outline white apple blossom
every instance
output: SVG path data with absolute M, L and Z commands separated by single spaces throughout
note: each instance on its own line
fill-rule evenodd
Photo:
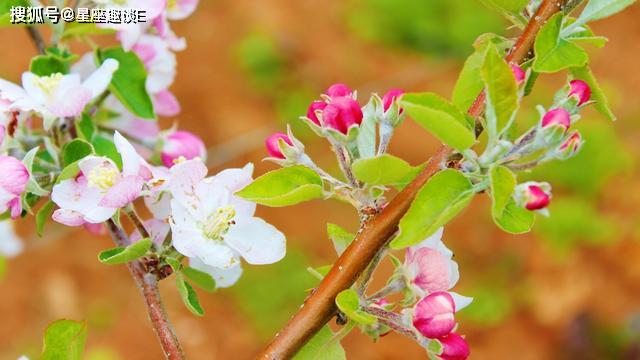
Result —
M 15 257 L 23 251 L 24 246 L 22 241 L 15 231 L 13 222 L 9 221 L 2 221 L 0 224 L 0 255 L 7 257 Z
M 89 75 L 83 81 L 80 74 L 76 73 L 66 74 L 57 73 L 47 76 L 39 76 L 28 71 L 22 74 L 22 87 L 16 85 L 0 78 L 0 98 L 7 100 L 12 104 L 3 106 L 8 110 L 19 111 L 34 111 L 44 119 L 45 129 L 49 128 L 55 119 L 61 117 L 75 117 L 81 114 L 85 106 L 92 100 L 105 91 L 111 81 L 112 75 L 118 68 L 118 62 L 113 59 L 107 59 L 98 69 Z
M 268 264 L 276 262 L 284 257 L 286 249 L 284 235 L 274 227 L 263 220 L 254 216 L 256 205 L 233 194 L 252 181 L 253 164 L 249 164 L 241 169 L 227 169 L 207 179 L 207 169 L 200 159 L 195 159 L 182 162 L 172 167 L 169 182 L 169 190 L 172 196 L 170 221 L 173 237 L 173 244 L 177 251 L 190 258 L 196 258 L 206 265 L 225 270 L 229 270 L 239 265 L 241 257 L 250 264 Z

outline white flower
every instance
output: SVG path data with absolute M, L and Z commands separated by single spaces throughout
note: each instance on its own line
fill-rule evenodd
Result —
M 47 76 L 39 76 L 28 71 L 22 74 L 22 88 L 5 80 L 0 79 L 0 97 L 11 102 L 7 109 L 18 111 L 33 111 L 39 114 L 45 121 L 45 129 L 49 128 L 55 119 L 61 117 L 75 117 L 80 115 L 87 104 L 106 90 L 111 80 L 113 74 L 118 68 L 118 62 L 113 59 L 107 59 L 99 68 L 83 80 L 80 74 L 76 73 L 66 74 L 57 73 Z
M 228 270 L 238 266 L 241 257 L 251 264 L 268 264 L 276 262 L 284 257 L 286 249 L 284 235 L 274 227 L 263 220 L 253 216 L 257 205 L 235 196 L 234 192 L 249 184 L 252 179 L 253 165 L 249 164 L 241 169 L 227 169 L 212 177 L 206 178 L 207 170 L 201 160 L 195 159 L 180 163 L 171 168 L 171 175 L 169 181 L 169 190 L 172 196 L 171 205 L 172 213 L 170 219 L 174 247 L 182 254 L 191 258 L 197 258 L 204 264 L 220 269 Z
M 0 224 L 0 255 L 7 257 L 12 257 L 16 256 L 22 252 L 24 246 L 20 238 L 16 233 L 12 222 L 8 221 L 2 221 Z

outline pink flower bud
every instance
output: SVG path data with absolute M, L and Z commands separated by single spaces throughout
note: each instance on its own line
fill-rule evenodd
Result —
M 282 139 L 286 143 L 291 146 L 293 146 L 293 143 L 287 135 L 283 133 L 274 133 L 268 137 L 265 141 L 265 145 L 267 149 L 268 154 L 272 157 L 282 159 L 286 158 L 280 149 L 279 144 L 279 140 Z
M 550 195 L 546 192 L 540 187 L 536 185 L 529 185 L 527 189 L 526 197 L 525 208 L 529 210 L 538 210 L 546 208 L 550 202 Z
M 558 126 L 562 127 L 566 131 L 570 127 L 571 123 L 570 115 L 568 111 L 562 108 L 559 108 L 548 111 L 543 117 L 542 122 L 542 127 L 545 128 L 551 126 Z
M 362 111 L 358 103 L 350 97 L 339 97 L 333 99 L 326 107 L 323 111 L 323 121 L 325 126 L 336 130 L 346 135 L 350 127 L 359 125 L 362 121 L 363 115 Z
M 428 293 L 436 291 L 448 290 L 450 286 L 450 268 L 449 259 L 445 257 L 442 253 L 434 249 L 425 247 L 414 249 L 408 248 L 405 260 L 405 267 L 407 271 L 407 276 L 410 277 L 409 281 L 415 285 Z
M 353 92 L 347 85 L 340 83 L 339 83 L 331 85 L 326 91 L 325 94 L 332 98 L 336 98 L 340 97 L 351 96 Z
M 22 212 L 22 207 L 20 197 L 25 190 L 30 176 L 28 171 L 22 162 L 17 159 L 10 156 L 0 156 L 0 172 L 3 176 L 0 176 L 0 213 L 10 210 L 12 219 L 19 217 Z
M 326 102 L 322 101 L 315 101 L 310 104 L 310 105 L 307 111 L 307 118 L 308 118 L 317 125 L 321 126 L 320 120 L 319 120 L 317 116 L 316 111 L 320 110 L 321 111 L 325 109 L 328 104 Z
M 438 339 L 442 345 L 443 349 L 441 354 L 437 355 L 443 360 L 464 360 L 468 358 L 470 354 L 470 350 L 468 345 L 464 338 L 456 333 L 451 333 Z
M 569 83 L 571 88 L 568 97 L 575 96 L 578 100 L 578 107 L 588 101 L 591 97 L 591 90 L 587 83 L 581 80 L 574 80 Z
M 513 64 L 510 64 L 511 70 L 516 80 L 517 84 L 522 84 L 524 81 L 526 77 L 526 73 L 525 72 L 519 65 L 515 64 L 511 63 Z
M 575 131 L 562 143 L 560 147 L 560 151 L 565 152 L 576 153 L 579 149 L 581 146 L 583 142 L 581 135 L 578 131 Z
M 164 165 L 171 168 L 175 163 L 175 161 L 182 157 L 189 161 L 197 157 L 206 158 L 206 149 L 202 140 L 192 133 L 185 131 L 175 131 L 166 137 L 165 139 L 163 148 L 161 152 L 161 159 Z
M 432 339 L 441 337 L 450 333 L 455 326 L 455 321 L 454 317 L 455 309 L 455 304 L 453 298 L 448 292 L 443 291 L 439 291 L 430 294 L 418 302 L 414 308 L 413 323 L 414 327 L 424 336 Z
M 401 97 L 400 96 L 404 94 L 404 91 L 400 89 L 391 89 L 385 94 L 384 94 L 382 98 L 383 106 L 385 112 L 389 110 L 394 101 L 398 101 L 396 100 Z M 404 109 L 400 109 L 400 113 L 402 113 Z

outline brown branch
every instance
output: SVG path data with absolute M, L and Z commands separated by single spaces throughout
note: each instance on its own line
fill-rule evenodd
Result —
M 299 310 L 258 356 L 259 359 L 286 359 L 291 357 L 334 316 L 336 309 L 334 298 L 342 291 L 352 286 L 378 252 L 395 232 L 399 221 L 409 208 L 420 188 L 437 172 L 442 169 L 444 163 L 453 150 L 446 145 L 442 145 L 421 173 L 391 201 L 383 211 L 365 223 L 362 231 L 358 233 L 354 240 L 338 259 L 329 272 Z M 564 0 L 544 0 L 505 59 L 507 62 L 521 63 L 532 55 L 532 48 L 536 35 L 543 24 L 563 7 Z M 477 117 L 482 115 L 486 95 L 482 92 L 468 111 L 469 116 Z
M 164 354 L 167 359 L 176 360 L 180 360 L 185 358 L 182 348 L 165 312 L 158 289 L 158 277 L 154 274 L 147 271 L 143 263 L 139 261 L 132 261 L 127 264 L 130 272 L 137 286 L 140 290 L 142 294 L 146 304 L 150 320 L 158 338 Z M 119 246 L 126 246 L 128 243 L 127 236 L 119 226 L 115 224 L 113 220 L 108 220 L 106 223 L 107 228 L 114 242 Z

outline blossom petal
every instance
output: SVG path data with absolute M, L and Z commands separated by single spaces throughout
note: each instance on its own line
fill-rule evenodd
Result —
M 286 240 L 284 235 L 273 226 L 258 217 L 240 218 L 235 219 L 236 224 L 231 226 L 228 232 L 224 237 L 224 241 L 241 255 L 249 264 L 269 264 L 274 263 L 280 260 L 285 256 L 286 250 Z
M 232 194 L 240 190 L 252 182 L 252 175 L 254 167 L 252 163 L 248 163 L 242 168 L 225 169 L 214 176 L 214 180 L 226 189 Z M 239 216 L 250 217 L 255 213 L 256 203 L 248 201 L 235 195 L 231 197 L 230 201 Z
M 151 176 L 150 167 L 146 162 L 136 151 L 129 141 L 117 131 L 114 133 L 114 142 L 118 152 L 119 152 L 122 157 L 123 167 L 123 175 L 127 176 L 130 175 L 141 175 L 148 179 Z
M 52 218 L 55 221 L 64 225 L 74 227 L 82 225 L 86 223 L 82 214 L 76 211 L 67 209 L 58 209 L 53 213 Z
M 16 233 L 12 222 L 8 221 L 2 221 L 0 224 L 0 255 L 7 257 L 13 257 L 17 255 L 22 252 L 24 247 L 23 243 L 19 237 Z
M 154 108 L 157 114 L 157 115 L 169 117 L 174 116 L 180 113 L 181 109 L 180 105 L 177 99 L 171 91 L 167 90 L 163 90 L 153 95 L 153 100 Z
M 216 288 L 227 288 L 235 284 L 241 276 L 243 271 L 240 263 L 227 269 L 222 269 L 206 265 L 206 264 L 196 257 L 194 257 L 189 259 L 190 266 L 196 269 L 207 273 L 212 276 L 216 283 Z
M 91 91 L 91 98 L 93 99 L 97 97 L 105 91 L 109 85 L 111 81 L 114 72 L 118 69 L 119 65 L 118 61 L 110 58 L 105 60 L 103 64 L 87 78 L 84 81 L 82 85 Z
M 198 258 L 204 263 L 208 265 L 226 270 L 238 265 L 239 261 L 238 257 L 234 251 L 222 241 L 202 239 L 205 241 L 196 240 L 192 247 Z
M 98 205 L 103 207 L 116 208 L 120 208 L 130 204 L 132 202 L 139 196 L 143 185 L 143 180 L 140 176 L 134 175 L 130 175 L 122 178 L 111 187 L 108 190 Z
M 206 167 L 200 160 L 194 159 L 177 164 L 171 168 L 171 175 L 169 181 L 168 187 L 171 194 L 175 200 L 192 212 L 196 211 L 200 205 L 200 200 L 197 195 L 197 190 L 200 183 L 205 177 L 208 171 Z

